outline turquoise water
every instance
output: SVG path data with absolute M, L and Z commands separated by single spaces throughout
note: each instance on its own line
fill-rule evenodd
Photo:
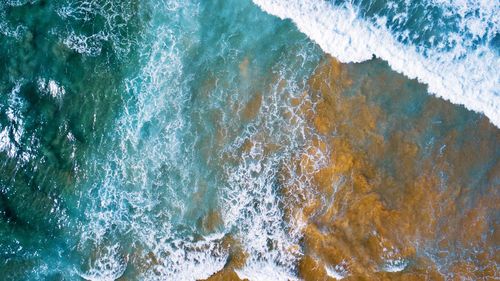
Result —
M 259 280 L 295 278 L 297 258 L 301 255 L 287 250 L 300 243 L 301 237 L 295 226 L 285 222 L 278 175 L 280 167 L 286 159 L 304 154 L 315 132 L 307 126 L 294 103 L 295 98 L 306 100 L 307 81 L 326 54 L 289 20 L 283 20 L 265 13 L 251 1 L 157 1 L 81 0 L 27 1 L 3 0 L 0 6 L 0 98 L 0 280 L 114 280 L 120 277 L 132 280 L 191 280 L 209 277 L 223 267 L 230 255 L 223 247 L 225 237 L 232 235 L 240 240 L 249 256 L 246 267 L 239 275 Z M 426 87 L 413 81 L 408 91 L 422 94 L 408 97 L 415 107 L 427 100 Z M 401 115 L 418 118 L 418 110 L 401 109 L 386 100 L 376 102 Z M 480 117 L 462 109 L 457 126 L 467 126 Z M 485 42 L 497 48 L 498 43 L 489 36 L 472 40 L 472 47 Z M 140 267 L 152 255 L 162 259 L 162 263 Z M 206 221 L 214 211 L 222 217 L 213 224 Z M 366 74 L 361 66 L 353 66 L 352 72 L 361 77 Z M 374 67 L 393 75 L 388 65 L 381 63 Z M 327 162 L 323 155 L 315 155 L 318 166 Z M 248 151 L 240 150 L 245 141 L 253 144 Z M 251 107 L 257 98 L 261 106 Z
M 387 61 L 392 69 L 412 79 L 417 79 L 428 86 L 428 92 L 456 104 L 462 105 L 471 110 L 485 114 L 494 125 L 500 127 L 500 106 L 498 102 L 500 82 L 497 70 L 500 66 L 499 47 L 498 43 L 500 7 L 498 1 L 476 0 L 453 1 L 445 0 L 399 1 L 358 0 L 354 1 L 254 0 L 265 11 L 284 19 L 290 19 L 296 24 L 297 28 L 306 34 L 326 52 L 345 63 L 368 61 L 374 56 Z
M 280 158 L 289 153 L 302 141 L 287 137 L 286 121 L 276 117 L 287 107 L 287 99 L 298 93 L 320 56 L 320 51 L 292 26 L 264 14 L 249 2 L 186 3 L 164 2 L 37 2 L 31 3 L 3 3 L 3 9 L 2 59 L 8 72 L 2 76 L 2 146 L 2 258 L 1 271 L 13 278 L 29 279 L 64 278 L 71 281 L 80 276 L 90 279 L 120 276 L 125 268 L 124 262 L 135 248 L 161 256 L 170 255 L 161 271 L 166 276 L 208 277 L 228 254 L 212 255 L 220 239 L 217 233 L 257 231 L 282 225 L 272 184 L 268 182 L 247 183 L 238 178 L 227 178 L 229 174 L 253 177 L 242 171 L 253 165 L 264 165 L 270 174 Z M 258 135 L 256 123 L 264 122 L 269 130 L 276 130 L 275 141 L 284 146 L 273 158 L 266 159 L 258 152 L 241 162 L 220 170 L 222 154 L 232 154 L 238 142 Z M 252 201 L 270 194 L 271 205 L 263 207 L 270 215 L 264 225 L 255 226 L 246 221 L 242 211 L 253 212 L 251 202 L 241 201 L 237 207 L 228 203 L 248 184 L 252 184 Z M 265 120 L 239 120 L 233 111 L 259 91 L 269 103 L 265 110 L 269 115 Z M 197 226 L 204 215 L 224 204 L 229 205 L 230 220 L 208 232 Z M 284 89 L 267 89 L 267 85 L 284 79 L 293 92 L 280 96 Z M 287 243 L 288 233 L 273 233 L 276 243 Z M 246 58 L 252 62 L 248 70 L 240 71 L 239 64 Z M 206 241 L 196 241 L 207 235 L 215 236 Z M 261 252 L 260 245 L 255 245 L 254 251 Z M 248 32 L 248 26 L 256 26 L 255 30 Z

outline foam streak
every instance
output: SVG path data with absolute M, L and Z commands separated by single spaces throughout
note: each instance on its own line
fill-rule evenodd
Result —
M 374 55 L 388 62 L 392 69 L 428 85 L 428 92 L 456 104 L 464 105 L 468 109 L 485 114 L 495 126 L 500 127 L 500 78 L 498 74 L 500 67 L 500 59 L 493 49 L 483 45 L 468 51 L 464 54 L 464 46 L 460 45 L 448 51 L 440 51 L 436 49 L 429 49 L 425 55 L 418 51 L 416 46 L 410 44 L 406 45 L 398 41 L 396 35 L 383 25 L 373 24 L 359 17 L 355 7 L 348 5 L 341 7 L 335 6 L 325 1 L 294 0 L 290 1 L 274 0 L 253 0 L 257 5 L 267 12 L 283 19 L 289 18 L 295 23 L 299 30 L 307 35 L 325 51 L 345 63 L 360 62 L 371 59 Z

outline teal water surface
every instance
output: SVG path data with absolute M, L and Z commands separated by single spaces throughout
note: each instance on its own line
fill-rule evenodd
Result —
M 0 6 L 0 100 L 0 280 L 117 280 L 191 280 L 207 278 L 226 264 L 229 254 L 223 246 L 228 236 L 238 237 L 248 255 L 246 269 L 240 274 L 262 280 L 296 278 L 299 253 L 288 250 L 302 241 L 296 226 L 285 222 L 278 178 L 279 168 L 287 158 L 304 154 L 315 132 L 297 112 L 296 98 L 306 100 L 307 81 L 325 55 L 319 47 L 298 30 L 291 21 L 284 21 L 263 12 L 250 1 L 100 0 L 3 0 Z M 422 94 L 408 97 L 415 111 L 383 100 L 373 101 L 403 116 L 418 118 L 418 106 L 428 99 L 425 87 L 413 81 L 408 91 Z M 457 127 L 470 125 L 473 114 L 462 109 Z M 390 73 L 387 65 L 377 62 L 374 67 Z M 353 66 L 352 72 L 361 77 L 368 73 Z M 220 220 L 207 221 L 214 212 L 220 213 Z M 240 149 L 246 141 L 254 144 L 245 152 Z M 438 132 L 430 132 L 421 142 L 429 141 Z M 326 163 L 323 155 L 317 155 L 317 163 Z M 151 265 L 151 255 L 163 261 Z M 261 106 L 246 108 L 258 99 Z M 264 144 L 274 144 L 271 152 Z
M 43 280 L 112 279 L 124 274 L 135 275 L 133 267 L 126 268 L 126 260 L 135 252 L 141 256 L 153 252 L 159 256 L 168 256 L 164 265 L 158 269 L 165 277 L 192 278 L 208 277 L 228 255 L 218 250 L 219 233 L 259 232 L 267 229 L 269 238 L 279 245 L 294 239 L 285 232 L 273 233 L 269 230 L 282 228 L 273 182 L 265 182 L 281 158 L 304 141 L 287 135 L 286 121 L 278 118 L 290 97 L 271 95 L 284 90 L 266 88 L 271 82 L 286 79 L 292 95 L 299 93 L 320 55 L 319 50 L 289 24 L 264 14 L 249 2 L 221 1 L 210 3 L 163 1 L 26 1 L 1 3 L 1 59 L 6 71 L 1 77 L 2 171 L 1 175 L 2 205 L 1 236 L 2 253 L 1 272 L 10 279 Z M 262 121 L 285 146 L 271 159 L 263 159 L 258 152 L 247 161 L 221 169 L 220 153 L 232 154 L 238 142 L 258 134 L 252 120 L 237 120 L 234 115 L 235 106 L 248 100 L 257 92 L 267 93 L 269 117 Z M 234 209 L 225 223 L 209 231 L 198 225 L 202 217 L 224 204 Z M 250 183 L 241 178 L 228 178 L 228 172 L 241 177 L 254 177 L 245 172 L 252 165 L 263 165 L 268 170 L 260 182 Z M 291 262 L 290 257 L 268 257 L 262 259 L 282 266 Z M 262 217 L 262 212 L 269 212 L 268 220 L 257 226 L 246 217 Z M 248 184 L 255 185 L 247 198 L 236 198 Z M 246 58 L 252 60 L 252 69 L 240 71 L 240 63 Z M 256 211 L 253 205 L 266 195 L 270 201 Z M 264 240 L 251 247 L 253 251 L 267 255 L 261 246 Z M 200 236 L 215 235 L 211 240 L 198 241 Z M 227 203 L 239 200 L 237 208 Z M 222 134 L 224 141 L 215 139 Z

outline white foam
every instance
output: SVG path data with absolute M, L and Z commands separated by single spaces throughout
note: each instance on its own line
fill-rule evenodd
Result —
M 247 279 L 253 281 L 267 281 L 271 280 L 278 281 L 290 281 L 299 280 L 298 278 L 282 267 L 273 264 L 268 262 L 253 262 L 255 263 L 248 264 L 242 269 L 234 269 L 240 279 Z
M 102 49 L 103 43 L 107 38 L 102 32 L 87 36 L 71 32 L 62 42 L 69 48 L 81 54 L 89 56 L 96 56 L 100 54 Z
M 281 198 L 276 185 L 280 164 L 305 147 L 305 120 L 299 120 L 292 124 L 288 118 L 283 118 L 284 111 L 293 111 L 299 119 L 298 109 L 286 108 L 292 98 L 302 97 L 304 81 L 296 82 L 303 78 L 286 62 L 272 70 L 284 75 L 263 98 L 262 112 L 236 140 L 227 137 L 228 147 L 223 152 L 236 155 L 239 165 L 225 164 L 220 187 L 210 181 L 207 192 L 216 192 L 224 226 L 218 233 L 206 233 L 196 239 L 185 233 L 179 233 L 178 227 L 194 208 L 201 209 L 202 205 L 193 206 L 192 195 L 201 188 L 199 182 L 206 176 L 197 171 L 199 159 L 195 158 L 196 150 L 190 142 L 195 140 L 192 133 L 196 131 L 189 113 L 191 102 L 190 76 L 184 75 L 183 54 L 193 52 L 188 47 L 198 39 L 190 36 L 199 33 L 198 21 L 189 22 L 198 9 L 194 5 L 184 9 L 190 17 L 173 15 L 173 24 L 158 19 L 145 36 L 148 40 L 141 51 L 141 70 L 138 76 L 127 79 L 125 107 L 112 135 L 116 144 L 111 149 L 103 148 L 104 163 L 89 163 L 99 175 L 90 177 L 90 186 L 87 195 L 92 201 L 86 212 L 89 223 L 82 226 L 81 247 L 100 247 L 109 239 L 110 233 L 133 237 L 135 255 L 147 260 L 151 253 L 157 261 L 139 275 L 139 280 L 193 280 L 206 278 L 223 268 L 228 258 L 227 249 L 221 246 L 228 233 L 240 242 L 244 252 L 248 255 L 245 266 L 236 273 L 245 276 L 252 280 L 295 280 L 294 269 L 300 250 L 299 241 L 301 224 L 291 227 L 286 226 Z M 227 100 L 237 94 L 223 87 L 216 87 L 211 98 Z M 264 146 L 267 141 L 284 146 L 283 151 L 266 156 Z M 243 156 L 239 150 L 245 138 L 251 138 L 256 146 Z M 111 272 L 120 272 L 120 263 L 106 262 L 114 267 Z M 167 5 L 167 10 L 174 9 L 180 5 L 189 5 L 189 2 Z M 212 99 L 218 110 L 231 111 L 232 106 L 220 107 Z M 96 271 L 98 276 L 108 276 L 101 270 Z M 145 138 L 143 128 L 150 128 Z M 165 10 L 157 9 L 156 13 L 165 14 Z M 310 156 L 315 159 L 323 157 L 319 154 Z M 225 127 L 235 123 L 223 121 Z M 287 90 L 279 85 L 288 84 Z M 262 135 L 274 140 L 261 139 Z M 195 223 L 188 221 L 190 228 Z M 99 174 L 104 169 L 104 175 Z
M 90 268 L 87 272 L 78 274 L 84 279 L 90 281 L 114 281 L 121 277 L 125 271 L 127 266 L 127 258 L 120 257 L 119 248 L 120 248 L 118 244 L 112 246 L 106 247 L 103 249 L 102 253 L 98 253 L 97 259 L 91 263 Z
M 288 223 L 284 215 L 283 204 L 293 204 L 293 202 L 284 202 L 276 183 L 277 178 L 281 179 L 281 165 L 301 165 L 290 159 L 304 159 L 308 156 L 315 169 L 320 169 L 327 159 L 320 152 L 309 154 L 312 136 L 306 121 L 298 112 L 299 106 L 291 106 L 291 100 L 300 98 L 303 103 L 313 102 L 307 97 L 303 96 L 303 86 L 299 86 L 300 79 L 292 66 L 277 64 L 279 77 L 271 89 L 263 97 L 261 108 L 257 118 L 249 124 L 247 129 L 228 146 L 226 152 L 239 161 L 237 166 L 228 165 L 224 167 L 224 174 L 228 176 L 227 184 L 219 194 L 223 220 L 227 229 L 233 229 L 242 245 L 244 252 L 248 255 L 243 268 L 235 270 L 239 277 L 254 281 L 265 280 L 297 280 L 294 270 L 301 253 L 300 240 L 305 223 L 299 220 Z M 302 190 L 304 194 L 296 194 L 300 197 L 306 195 L 310 188 L 309 176 L 315 172 L 311 170 L 299 175 L 292 175 L 286 179 Z M 246 140 L 251 142 L 253 147 L 247 152 L 241 153 L 238 149 Z M 271 153 L 266 152 L 265 146 L 270 143 L 280 144 L 280 149 Z M 295 117 L 292 123 L 289 118 L 283 118 L 285 111 Z M 310 54 L 303 52 L 304 59 L 310 59 Z M 298 170 L 293 167 L 286 170 L 292 173 Z
M 9 123 L 5 128 L 0 127 L 0 152 L 5 152 L 9 158 L 13 158 L 18 157 L 19 160 L 26 162 L 33 158 L 32 151 L 36 145 L 33 140 L 30 145 L 25 145 L 23 151 L 19 148 L 22 144 L 21 140 L 24 136 L 24 122 L 23 113 L 26 108 L 24 99 L 19 95 L 22 84 L 22 80 L 16 82 L 16 83 L 11 91 L 8 95 L 8 106 L 5 112 Z
M 396 40 L 394 35 L 384 26 L 372 24 L 358 17 L 356 9 L 351 6 L 338 7 L 321 0 L 292 0 L 288 1 L 280 0 L 253 0 L 257 5 L 267 12 L 283 19 L 288 18 L 294 22 L 300 31 L 304 33 L 314 41 L 325 51 L 345 63 L 369 60 L 374 55 L 388 62 L 392 69 L 404 74 L 411 79 L 416 78 L 421 82 L 427 84 L 430 93 L 456 104 L 460 104 L 471 110 L 484 113 L 496 127 L 500 127 L 500 79 L 499 75 L 500 59 L 493 50 L 485 46 L 480 46 L 476 50 L 466 52 L 464 46 L 460 45 L 450 51 L 429 50 L 427 57 L 420 53 L 411 45 L 405 45 Z M 482 22 L 476 21 L 470 29 L 472 34 L 482 28 Z M 494 9 L 490 14 L 498 15 Z M 484 4 L 485 9 L 491 6 Z
M 23 25 L 18 25 L 16 26 L 11 23 L 13 22 L 8 21 L 6 15 L 6 7 L 9 6 L 22 6 L 24 3 L 20 1 L 19 2 L 13 1 L 3 1 L 1 2 L 0 3 L 0 34 L 3 34 L 4 36 L 11 37 L 16 39 L 20 39 L 25 33 L 27 31 L 27 27 Z
M 335 267 L 331 266 L 325 265 L 325 268 L 327 275 L 337 280 L 340 280 L 347 277 L 349 275 L 349 271 L 347 269 L 347 263 L 344 261 L 339 264 L 334 266 Z
M 83 249 L 101 249 L 110 239 L 110 233 L 123 235 L 134 241 L 133 245 L 126 245 L 120 237 L 116 241 L 127 251 L 132 251 L 135 256 L 148 263 L 152 255 L 158 261 L 141 271 L 137 279 L 142 280 L 170 280 L 189 281 L 207 278 L 224 267 L 229 254 L 220 247 L 225 233 L 209 233 L 198 239 L 177 232 L 175 227 L 183 223 L 182 219 L 189 210 L 191 193 L 196 186 L 195 180 L 201 177 L 194 172 L 195 161 L 189 151 L 184 150 L 183 135 L 191 132 L 188 117 L 184 112 L 188 104 L 190 92 L 186 87 L 186 80 L 183 74 L 182 54 L 187 49 L 182 36 L 196 32 L 197 21 L 190 22 L 191 17 L 183 17 L 187 22 L 173 18 L 174 22 L 160 20 L 144 35 L 145 43 L 141 45 L 141 69 L 137 75 L 126 80 L 126 96 L 133 97 L 126 101 L 125 108 L 116 125 L 116 131 L 111 134 L 113 145 L 111 149 L 105 148 L 99 156 L 107 159 L 102 163 L 90 162 L 91 168 L 99 172 L 99 176 L 91 176 L 86 196 L 92 200 L 85 212 L 90 222 L 82 227 L 79 247 Z M 97 280 L 114 280 L 123 270 L 121 254 L 99 256 L 93 264 L 104 266 L 94 266 L 82 275 Z M 162 17 L 171 9 L 184 6 L 191 16 L 197 13 L 197 8 L 188 1 L 156 8 L 152 17 Z M 152 126 L 146 138 L 143 131 L 148 126 Z M 184 27 L 184 34 L 175 28 Z
M 325 266 L 326 273 L 328 276 L 337 280 L 341 280 L 341 279 L 345 278 L 345 275 L 341 273 L 343 272 L 337 270 L 334 268 L 330 266 Z
M 38 88 L 42 93 L 47 94 L 57 99 L 61 98 L 65 95 L 66 91 L 65 91 L 64 87 L 54 80 L 49 79 L 48 82 L 43 78 L 38 78 L 37 80 Z
M 402 271 L 407 267 L 408 263 L 409 262 L 405 260 L 400 258 L 396 258 L 398 259 L 388 259 L 382 268 L 384 272 L 398 272 Z
M 12 143 L 9 137 L 9 133 L 7 128 L 4 128 L 0 133 L 0 151 L 5 152 L 6 152 L 9 157 L 13 158 L 16 154 L 17 148 L 16 150 L 15 144 Z
M 103 25 L 95 26 L 92 34 L 85 34 L 71 29 L 71 24 L 68 24 L 69 30 L 60 34 L 64 36 L 63 43 L 69 48 L 81 54 L 88 56 L 96 56 L 100 54 L 102 50 L 104 42 L 109 43 L 120 57 L 128 54 L 136 39 L 131 37 L 127 24 L 132 18 L 135 13 L 136 8 L 134 3 L 129 1 L 119 1 L 107 0 L 103 1 L 84 0 L 80 1 L 69 1 L 56 10 L 58 16 L 67 21 L 88 22 L 98 18 L 104 20 Z M 53 32 L 58 33 L 54 30 Z
M 384 260 L 384 264 L 381 266 L 381 270 L 387 272 L 399 272 L 405 270 L 409 263 L 408 260 L 405 259 L 401 257 L 398 249 L 396 248 L 389 248 L 383 247 L 383 254 L 382 259 Z M 383 245 L 379 242 L 381 246 Z

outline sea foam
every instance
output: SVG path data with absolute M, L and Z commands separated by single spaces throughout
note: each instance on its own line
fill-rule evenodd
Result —
M 453 48 L 449 49 L 427 48 L 424 53 L 421 49 L 411 43 L 404 44 L 396 39 L 400 34 L 390 30 L 383 24 L 385 19 L 381 16 L 379 23 L 373 23 L 359 16 L 358 8 L 348 4 L 341 6 L 336 6 L 326 1 L 294 0 L 289 1 L 277 0 L 253 0 L 257 5 L 265 11 L 282 19 L 291 19 L 301 31 L 314 41 L 325 51 L 345 63 L 354 63 L 368 60 L 375 56 L 387 61 L 390 66 L 394 70 L 428 85 L 429 92 L 453 103 L 463 105 L 467 108 L 474 111 L 484 113 L 495 126 L 500 127 L 500 80 L 498 69 L 500 69 L 500 59 L 493 48 L 485 44 L 470 48 L 467 43 L 461 44 L 464 38 L 458 38 L 458 44 Z M 433 5 L 462 5 L 453 9 L 467 11 L 474 7 L 481 10 L 481 15 L 489 15 L 474 19 L 475 26 L 482 26 L 486 24 L 493 26 L 487 35 L 494 34 L 498 28 L 494 18 L 498 13 L 498 5 L 488 5 L 482 2 L 478 3 L 449 3 L 440 1 L 444 3 L 433 3 Z M 473 24 L 460 16 L 464 25 Z M 471 32 L 479 31 L 471 27 Z

